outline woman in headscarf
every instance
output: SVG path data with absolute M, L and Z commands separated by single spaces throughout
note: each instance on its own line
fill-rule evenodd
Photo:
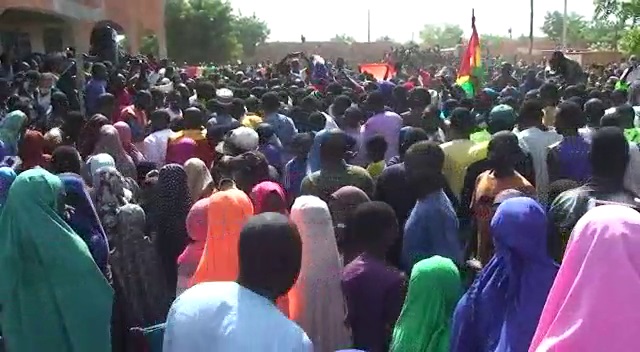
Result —
M 178 296 L 189 287 L 189 283 L 199 263 L 203 253 L 207 237 L 207 232 L 208 228 L 207 219 L 209 204 L 209 198 L 198 200 L 191 208 L 186 219 L 186 227 L 190 242 L 177 260 L 178 268 L 177 267 L 178 274 L 176 296 Z
M 87 158 L 93 153 L 99 138 L 100 132 L 101 127 L 110 123 L 109 119 L 103 115 L 97 114 L 91 117 L 87 122 L 83 128 L 79 140 L 78 145 L 78 149 L 83 159 Z
M 451 333 L 451 317 L 462 290 L 460 274 L 455 264 L 450 259 L 438 256 L 434 256 L 416 263 L 412 269 L 407 296 L 399 318 L 394 328 L 390 351 L 397 352 L 411 351 L 420 352 L 449 352 L 449 341 Z
M 257 214 L 265 212 L 274 212 L 286 215 L 288 214 L 287 200 L 284 189 L 277 183 L 270 181 L 264 181 L 254 186 L 250 195 L 254 205 L 255 213 Z
M 232 181 L 227 184 L 223 181 L 219 191 L 213 194 L 209 199 L 209 206 L 207 218 L 207 238 L 202 256 L 190 284 L 194 285 L 202 282 L 213 281 L 233 281 L 237 279 L 238 271 L 238 257 L 237 250 L 240 231 L 245 223 L 254 213 L 254 209 L 250 199 L 244 192 L 236 188 Z
M 152 240 L 145 235 L 145 213 L 139 206 L 130 202 L 131 194 L 125 187 L 126 181 L 119 171 L 113 167 L 101 167 L 95 174 L 92 193 L 97 213 L 108 238 L 110 251 L 110 262 L 116 294 L 114 313 L 113 341 L 117 351 L 127 351 L 126 346 L 130 344 L 128 332 L 130 328 L 151 326 L 164 321 L 172 299 L 167 290 L 159 258 Z
M 15 156 L 18 152 L 18 142 L 20 139 L 28 120 L 27 115 L 23 112 L 19 110 L 14 110 L 6 115 L 0 122 L 0 139 L 3 143 L 6 156 Z
M 296 322 L 302 327 L 314 344 L 314 350 L 322 352 L 334 351 L 351 346 L 351 336 L 345 324 L 345 301 L 342 293 L 341 280 L 342 267 L 336 243 L 330 211 L 326 203 L 315 196 L 301 196 L 296 199 L 293 205 L 290 218 L 299 230 L 303 245 L 301 270 L 298 279 L 289 293 L 289 308 L 290 318 Z
M 124 176 L 135 180 L 137 176 L 136 168 L 132 158 L 127 154 L 123 147 L 118 133 L 115 127 L 111 125 L 105 125 L 100 128 L 98 141 L 96 144 L 92 155 L 103 153 L 106 153 L 110 155 L 114 158 L 118 171 Z
M 166 155 L 166 164 L 173 163 L 182 165 L 191 158 L 195 157 L 198 149 L 197 143 L 193 139 L 186 137 L 182 137 L 177 142 L 173 142 Z
M 132 132 L 130 126 L 125 122 L 121 121 L 117 122 L 113 125 L 116 129 L 120 138 L 123 147 L 126 152 L 132 159 L 135 164 L 139 163 L 145 159 L 143 155 L 137 148 L 132 141 Z
M 10 167 L 6 166 L 2 166 L 0 169 L 0 212 L 5 205 L 10 188 L 17 176 L 14 170 Z
M 525 351 L 529 345 L 558 268 L 547 252 L 547 218 L 541 205 L 531 198 L 523 197 L 515 197 L 502 202 L 498 207 L 489 227 L 495 244 L 495 253 L 457 305 L 453 321 L 451 351 L 494 351 L 498 352 Z
M 640 325 L 640 311 L 636 309 L 636 305 L 640 284 L 637 273 L 640 269 L 637 253 L 640 248 L 640 214 L 634 209 L 621 205 L 602 205 L 590 210 L 578 221 L 571 234 L 558 274 L 554 281 L 543 309 L 529 351 L 605 351 L 630 352 L 638 350 L 638 333 L 636 327 Z
M 356 248 L 353 248 L 353 243 L 346 238 L 346 224 L 359 204 L 365 203 L 371 200 L 364 191 L 354 186 L 344 186 L 336 191 L 330 196 L 329 205 L 332 217 L 338 248 L 343 257 L 343 263 L 346 265 L 359 254 Z
M 189 192 L 192 202 L 194 202 L 207 197 L 211 194 L 213 179 L 209 170 L 204 162 L 198 158 L 191 158 L 184 163 L 184 169 L 187 175 L 187 179 Z
M 78 151 L 72 146 L 63 145 L 56 148 L 53 152 L 51 159 L 50 168 L 51 172 L 55 174 L 68 173 L 80 174 L 82 170 L 82 162 L 81 157 Z
M 151 205 L 153 211 L 150 215 L 157 248 L 162 261 L 168 289 L 175 293 L 177 275 L 177 258 L 185 248 L 189 239 L 186 226 L 186 219 L 192 203 L 189 194 L 187 182 L 187 174 L 181 165 L 175 164 L 167 164 L 160 169 L 157 183 L 154 190 L 154 201 Z
M 20 164 L 17 168 L 21 171 L 23 171 L 37 167 L 48 168 L 51 156 L 44 153 L 45 141 L 43 136 L 40 132 L 33 130 L 27 130 L 23 137 L 19 142 L 18 155 L 20 159 Z
M 73 208 L 72 209 L 65 220 L 69 225 L 82 239 L 86 243 L 93 258 L 97 265 L 107 278 L 110 278 L 108 266 L 109 249 L 107 237 L 99 219 L 84 182 L 79 175 L 72 173 L 64 173 L 59 175 L 63 183 L 65 194 L 65 204 Z
M 7 351 L 35 352 L 40 351 L 82 351 L 111 352 L 109 329 L 113 299 L 113 291 L 94 262 L 86 245 L 82 240 L 63 219 L 61 196 L 64 186 L 59 178 L 43 169 L 27 170 L 17 177 L 9 193 L 8 200 L 0 216 L 0 302 L 2 308 L 1 325 Z

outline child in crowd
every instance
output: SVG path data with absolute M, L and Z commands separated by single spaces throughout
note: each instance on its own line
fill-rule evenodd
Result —
M 381 174 L 385 167 L 385 155 L 387 148 L 387 143 L 382 135 L 376 135 L 367 141 L 366 144 L 367 158 L 371 161 L 368 165 L 366 169 L 374 180 Z
M 312 133 L 297 133 L 292 140 L 291 147 L 294 158 L 286 163 L 284 170 L 284 186 L 288 196 L 291 201 L 297 197 L 300 193 L 300 189 L 302 181 L 306 175 L 307 163 L 308 156 L 314 138 Z

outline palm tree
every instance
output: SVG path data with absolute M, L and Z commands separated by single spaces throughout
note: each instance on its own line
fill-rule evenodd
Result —
M 529 39 L 529 55 L 532 55 L 533 48 L 534 32 L 534 0 L 530 0 L 530 18 Z

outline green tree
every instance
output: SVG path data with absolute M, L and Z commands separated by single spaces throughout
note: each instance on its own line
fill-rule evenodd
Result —
M 563 14 L 558 11 L 546 12 L 544 19 L 544 23 L 541 29 L 544 34 L 551 39 L 557 42 L 561 42 L 563 32 L 564 18 Z M 581 16 L 575 13 L 569 13 L 567 20 L 567 40 L 568 44 L 575 44 L 586 40 L 587 21 Z
M 265 42 L 269 35 L 270 31 L 266 23 L 258 18 L 254 15 L 250 16 L 239 16 L 235 19 L 234 24 L 238 42 L 242 45 L 243 53 L 245 57 L 251 57 L 255 55 L 256 46 Z
M 345 34 L 337 34 L 332 38 L 329 40 L 332 42 L 351 43 L 356 42 L 356 40 L 351 36 L 349 36 Z
M 179 62 L 184 61 L 192 63 L 209 62 L 224 63 L 239 57 L 242 51 L 242 47 L 235 32 L 233 10 L 228 2 L 220 0 L 167 0 L 165 21 L 167 37 L 167 45 L 168 55 Z
M 595 9 L 594 14 L 594 22 L 599 22 L 611 24 L 611 47 L 617 50 L 618 44 L 618 40 L 626 35 L 625 32 L 630 28 L 634 28 L 640 21 L 640 0 L 594 0 Z
M 636 26 L 633 28 L 626 31 L 620 42 L 620 46 L 623 51 L 628 54 L 633 54 L 640 55 L 640 28 Z
M 457 25 L 444 24 L 442 26 L 426 24 L 420 32 L 420 37 L 424 45 L 430 46 L 434 46 L 438 45 L 442 48 L 446 48 L 453 47 L 459 44 L 463 35 L 463 31 L 461 27 Z
M 157 36 L 155 34 L 151 34 L 142 38 L 140 46 L 140 53 L 147 55 L 148 55 L 150 54 L 156 56 L 154 57 L 158 57 L 159 53 L 159 44 Z

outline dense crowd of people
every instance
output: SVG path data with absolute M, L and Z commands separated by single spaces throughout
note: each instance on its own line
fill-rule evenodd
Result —
M 80 352 L 321 351 L 354 350 L 376 352 L 636 351 L 634 326 L 640 317 L 632 306 L 640 264 L 634 252 L 640 225 L 640 80 L 619 86 L 623 68 L 636 69 L 635 58 L 606 77 L 587 75 L 560 54 L 553 54 L 558 78 L 549 78 L 534 66 L 514 78 L 512 65 L 504 63 L 474 97 L 467 97 L 438 66 L 408 72 L 400 66 L 397 76 L 380 82 L 347 69 L 341 59 L 331 66 L 321 58 L 295 53 L 273 66 L 244 68 L 224 66 L 201 77 L 190 77 L 169 62 L 92 63 L 84 89 L 75 91 L 67 60 L 54 54 L 32 62 L 12 62 L 3 55 L 0 94 L 0 343 L 7 352 L 74 351 Z

